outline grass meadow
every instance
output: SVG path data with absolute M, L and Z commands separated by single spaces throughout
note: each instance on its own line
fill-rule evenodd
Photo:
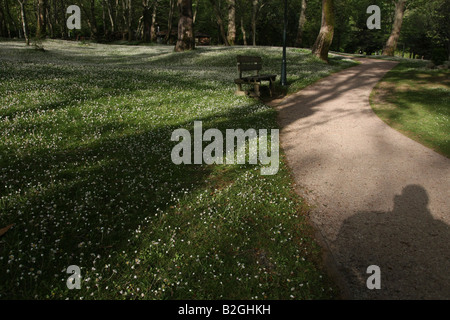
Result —
M 191 52 L 175 53 L 169 46 L 122 46 L 49 40 L 43 43 L 45 53 L 13 41 L 0 43 L 0 228 L 13 225 L 0 239 L 0 299 L 333 299 L 339 294 L 321 267 L 321 249 L 313 239 L 307 218 L 308 208 L 294 192 L 292 180 L 281 153 L 279 173 L 272 176 L 261 176 L 260 165 L 174 165 L 171 160 L 171 150 L 177 144 L 169 139 L 174 129 L 185 128 L 192 132 L 195 119 L 203 122 L 203 129 L 278 129 L 275 111 L 258 100 L 234 94 L 234 79 L 237 75 L 235 57 L 239 54 L 254 54 L 263 56 L 263 72 L 280 74 L 281 48 L 203 47 Z M 331 73 L 356 64 L 342 57 L 331 58 L 331 64 L 322 63 L 305 50 L 288 49 L 288 93 L 296 91 Z M 81 267 L 81 289 L 68 290 L 66 284 L 70 264 Z

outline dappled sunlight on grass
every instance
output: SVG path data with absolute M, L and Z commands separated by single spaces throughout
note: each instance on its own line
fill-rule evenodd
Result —
M 203 48 L 181 54 L 173 53 L 173 48 L 165 46 L 112 46 L 51 40 L 44 42 L 45 52 L 38 52 L 14 42 L 0 43 L 0 178 L 0 226 L 15 224 L 0 240 L 0 298 L 112 299 L 133 298 L 155 299 L 188 298 L 265 299 L 331 298 L 337 294 L 317 263 L 320 259 L 320 249 L 312 239 L 301 200 L 294 194 L 288 170 L 282 161 L 278 175 L 268 177 L 260 176 L 260 165 L 205 166 L 174 165 L 169 157 L 175 143 L 170 141 L 171 133 L 178 128 L 193 129 L 194 120 L 202 120 L 204 128 L 265 129 L 277 128 L 275 111 L 257 100 L 235 96 L 233 79 L 237 76 L 235 57 L 239 54 L 263 55 L 264 71 L 279 74 L 281 52 L 280 48 Z M 303 50 L 289 49 L 290 90 L 298 89 L 330 73 L 355 64 L 336 58 L 330 66 L 316 60 Z M 72 264 L 80 266 L 83 278 L 82 290 L 68 291 L 66 268 Z
M 403 63 L 389 72 L 373 91 L 371 97 L 371 104 L 377 115 L 391 126 L 429 147 L 445 155 L 450 158 L 450 71 L 432 70 L 423 68 L 424 63 L 416 63 L 416 69 L 409 63 Z

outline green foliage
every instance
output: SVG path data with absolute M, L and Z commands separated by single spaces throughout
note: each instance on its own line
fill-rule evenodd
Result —
M 434 48 L 432 51 L 432 55 L 431 59 L 434 64 L 437 65 L 442 65 L 446 60 L 447 62 L 448 56 L 447 51 L 443 48 Z
M 331 49 L 335 51 L 353 53 L 362 52 L 369 55 L 382 50 L 391 32 L 394 12 L 394 2 L 383 0 L 335 0 L 336 21 L 334 37 Z M 409 0 L 397 49 L 403 52 L 430 59 L 434 47 L 446 48 L 448 54 L 450 39 L 450 27 L 449 22 L 450 0 Z M 106 42 L 124 40 L 129 15 L 122 5 L 122 0 L 117 1 L 106 1 L 94 1 L 97 30 L 96 41 Z M 258 11 L 256 22 L 256 45 L 273 46 L 281 46 L 284 21 L 284 0 L 259 0 Z M 208 34 L 212 44 L 222 44 L 214 11 L 209 0 L 193 0 L 193 5 L 196 16 L 195 31 Z M 53 23 L 52 28 L 46 28 L 50 36 L 58 38 L 64 36 L 73 39 L 91 38 L 90 1 L 83 0 L 82 21 L 82 29 L 65 33 L 65 20 L 58 17 Z M 318 0 L 307 0 L 306 21 L 303 32 L 303 47 L 312 47 L 319 32 L 321 22 L 322 2 Z M 236 5 L 236 44 L 240 45 L 244 44 L 242 26 L 246 33 L 247 43 L 251 45 L 253 0 L 237 0 Z M 0 24 L 0 36 L 18 37 L 21 33 L 20 9 L 17 1 L 5 0 L 0 3 L 4 13 L 4 22 Z M 288 15 L 287 38 L 288 46 L 294 46 L 296 37 L 301 6 L 301 1 L 288 1 Z M 142 3 L 136 0 L 132 0 L 131 25 L 133 32 L 133 41 L 142 42 Z M 157 0 L 156 24 L 162 32 L 168 28 L 169 10 L 171 0 Z M 378 5 L 381 10 L 381 30 L 368 30 L 366 23 L 369 16 L 365 11 L 369 5 Z M 35 7 L 32 1 L 27 1 L 26 10 L 29 20 L 29 28 L 32 35 L 36 33 Z M 64 11 L 63 2 L 56 0 L 49 0 L 49 16 Z M 228 7 L 225 1 L 217 1 L 226 29 L 228 21 Z M 111 18 L 116 19 L 114 33 L 109 17 L 107 3 L 111 5 L 112 13 Z M 175 10 L 172 20 L 173 30 L 177 29 L 178 10 Z M 7 3 L 10 14 L 4 9 Z

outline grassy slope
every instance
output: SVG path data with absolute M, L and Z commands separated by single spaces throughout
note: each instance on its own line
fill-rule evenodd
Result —
M 0 240 L 0 298 L 48 298 L 119 299 L 123 298 L 176 299 L 206 298 L 211 299 L 314 299 L 333 298 L 336 294 L 319 267 L 320 249 L 312 239 L 301 200 L 293 192 L 290 175 L 282 159 L 278 175 L 260 176 L 260 165 L 195 166 L 175 166 L 169 156 L 175 143 L 170 141 L 171 132 L 178 128 L 192 129 L 194 120 L 203 120 L 203 128 L 256 128 L 277 128 L 275 111 L 251 98 L 234 96 L 233 79 L 236 75 L 235 57 L 238 53 L 263 55 L 265 72 L 278 73 L 282 51 L 274 48 L 202 48 L 193 52 L 175 54 L 170 47 L 105 46 L 49 41 L 44 44 L 47 52 L 35 51 L 15 42 L 0 43 L 0 227 L 15 224 Z M 289 79 L 292 92 L 332 72 L 353 65 L 336 57 L 329 66 L 318 61 L 305 51 L 289 50 Z M 69 291 L 65 285 L 68 274 L 64 272 L 69 265 L 80 265 L 83 279 L 82 289 Z
M 377 86 L 371 95 L 371 104 L 376 114 L 387 123 L 408 136 L 450 158 L 450 70 L 430 70 L 425 67 L 426 62 L 421 61 L 401 60 L 399 65 L 389 72 Z

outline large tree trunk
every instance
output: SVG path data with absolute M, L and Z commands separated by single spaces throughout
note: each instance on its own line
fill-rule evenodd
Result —
M 217 24 L 218 24 L 221 37 L 226 46 L 228 46 L 230 45 L 227 37 L 225 31 L 224 24 L 221 12 L 220 13 L 220 9 L 217 4 L 216 0 L 210 0 L 210 1 L 214 8 L 215 16 L 216 14 Z
M 320 32 L 318 36 L 312 49 L 312 53 L 324 61 L 328 61 L 328 53 L 333 39 L 335 18 L 334 15 L 334 0 L 322 0 L 322 20 Z
M 194 32 L 193 19 L 192 0 L 178 0 L 179 17 L 178 28 L 178 39 L 175 48 L 175 52 L 180 52 L 188 50 L 191 50 L 195 48 L 195 41 Z
M 46 18 L 46 14 L 47 0 L 38 0 L 38 4 L 37 11 L 38 9 L 37 16 L 37 24 L 36 37 L 39 38 L 45 38 L 46 36 L 46 27 L 47 23 Z
M 234 45 L 235 44 L 236 36 L 236 0 L 228 0 L 228 33 L 227 35 L 228 41 L 230 45 Z
M 400 34 L 401 29 L 404 15 L 406 8 L 406 0 L 397 0 L 395 3 L 395 13 L 393 26 L 391 34 L 387 42 L 383 52 L 384 55 L 393 56 L 395 52 Z
M 26 42 L 27 45 L 30 45 L 29 35 L 28 26 L 25 8 L 26 2 L 28 0 L 18 0 L 20 6 L 22 23 L 24 35 Z
M 302 45 L 303 36 L 304 26 L 306 22 L 306 12 L 307 4 L 306 0 L 302 0 L 301 10 L 299 19 L 299 23 L 297 35 L 295 43 L 296 48 L 297 47 L 301 47 Z

